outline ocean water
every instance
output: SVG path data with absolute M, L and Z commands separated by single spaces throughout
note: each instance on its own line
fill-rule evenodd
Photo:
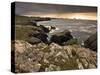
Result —
M 90 35 L 94 34 L 97 30 L 97 21 L 84 20 L 80 20 L 72 19 L 73 20 L 69 19 L 53 19 L 49 21 L 41 21 L 36 24 L 41 25 L 48 26 L 52 26 L 56 27 L 56 29 L 51 31 L 48 35 L 50 39 L 51 35 L 61 32 L 65 30 L 69 30 L 70 31 L 72 36 L 75 38 L 77 38 L 80 44 L 84 44 L 83 43 Z

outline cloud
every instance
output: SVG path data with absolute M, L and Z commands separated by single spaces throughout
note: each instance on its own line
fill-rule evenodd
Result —
M 63 5 L 49 4 L 34 3 L 19 2 L 16 2 L 16 4 L 15 13 L 21 15 L 30 15 L 34 14 L 32 15 L 37 14 L 41 15 L 46 14 L 56 14 L 71 13 L 90 13 L 88 12 L 92 13 L 96 13 L 97 11 L 97 7 L 82 6 L 77 6 L 67 5 Z

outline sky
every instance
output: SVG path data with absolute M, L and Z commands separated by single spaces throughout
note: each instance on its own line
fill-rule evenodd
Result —
M 93 20 L 97 20 L 97 7 L 83 6 L 69 5 L 63 5 L 53 4 L 49 4 L 35 3 L 30 3 L 20 2 L 16 2 L 15 5 L 15 14 L 19 15 L 28 16 L 44 17 L 58 18 L 62 18 L 77 19 L 82 19 Z

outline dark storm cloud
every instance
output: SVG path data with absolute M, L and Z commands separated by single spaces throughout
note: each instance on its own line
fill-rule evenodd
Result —
M 38 14 L 48 14 L 46 13 L 50 14 L 54 14 L 65 13 L 87 13 L 91 12 L 92 14 L 92 12 L 95 13 L 96 13 L 97 9 L 96 7 L 83 6 L 79 6 L 65 5 L 60 5 L 48 4 L 34 3 L 30 3 L 20 2 L 16 2 L 16 8 L 15 13 L 21 15 L 29 15 L 33 13 L 34 14 L 35 13 L 36 14 L 40 13 Z

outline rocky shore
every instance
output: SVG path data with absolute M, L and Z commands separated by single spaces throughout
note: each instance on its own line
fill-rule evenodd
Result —
M 84 46 L 88 48 L 92 49 L 92 50 L 97 52 L 97 33 L 96 33 L 92 35 L 84 42 L 85 45 Z
M 15 50 L 12 49 L 12 51 L 15 51 L 15 71 L 16 73 L 31 72 L 37 72 L 52 71 L 69 70 L 87 69 L 92 69 L 97 67 L 97 56 L 96 52 L 93 51 L 88 48 L 85 48 L 78 45 L 68 45 L 62 46 L 58 44 L 54 43 L 52 43 L 49 45 L 44 43 L 40 43 L 36 44 L 33 45 L 25 41 L 21 40 L 15 40 L 15 48 L 14 48 Z
M 38 26 L 36 23 L 35 25 L 33 24 L 31 29 L 30 30 L 25 32 L 24 36 L 21 36 L 16 35 L 17 38 L 14 40 L 12 40 L 12 53 L 15 53 L 14 61 L 15 59 L 15 64 L 11 64 L 15 66 L 15 71 L 16 73 L 35 72 L 53 71 L 68 70 L 86 69 L 98 68 L 97 67 L 97 54 L 94 50 L 94 48 L 93 48 L 96 42 L 94 41 L 92 45 L 91 42 L 91 40 L 96 40 L 93 38 L 90 40 L 88 39 L 86 40 L 90 42 L 85 42 L 85 47 L 80 46 L 77 41 L 77 39 L 73 38 L 70 31 L 66 30 L 62 32 L 54 34 L 51 36 L 50 40 L 46 39 L 48 38 L 48 35 L 47 35 L 50 31 L 50 30 L 42 25 Z M 91 45 L 89 46 L 90 43 Z M 22 28 L 21 29 L 22 31 Z M 23 38 L 24 37 L 24 40 Z M 12 61 L 13 63 L 13 60 Z

